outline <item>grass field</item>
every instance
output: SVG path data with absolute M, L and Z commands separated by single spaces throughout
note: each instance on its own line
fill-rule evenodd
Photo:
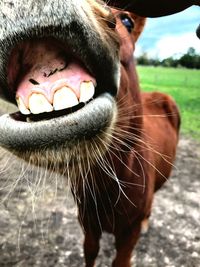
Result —
M 165 92 L 169 94 L 174 97 L 179 106 L 181 112 L 182 120 L 182 124 L 181 128 L 183 133 L 192 135 L 195 138 L 200 140 L 200 70 L 179 69 L 156 67 L 152 67 L 138 66 L 138 71 L 140 79 L 141 88 L 145 91 L 158 91 Z

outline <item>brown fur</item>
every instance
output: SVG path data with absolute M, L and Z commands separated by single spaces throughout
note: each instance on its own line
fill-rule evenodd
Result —
M 48 36 L 64 40 L 67 48 L 69 43 L 77 54 L 89 64 L 100 88 L 97 97 L 75 112 L 52 119 L 52 112 L 48 113 L 48 120 L 44 120 L 39 117 L 30 115 L 28 123 L 27 117 L 17 113 L 11 117 L 6 115 L 0 118 L 1 125 L 0 140 L 4 146 L 16 154 L 32 163 L 56 169 L 68 177 L 79 211 L 79 219 L 85 234 L 84 248 L 86 267 L 93 267 L 99 250 L 99 240 L 103 230 L 114 234 L 117 253 L 112 267 L 130 267 L 131 253 L 139 237 L 142 227 L 147 229 L 154 193 L 169 177 L 174 162 L 180 121 L 178 110 L 175 103 L 169 96 L 159 93 L 141 93 L 133 57 L 136 42 L 145 24 L 145 18 L 120 10 L 111 10 L 101 1 L 94 1 L 90 0 L 80 1 L 80 6 L 76 7 L 77 1 L 38 1 L 38 5 L 32 2 L 35 12 L 32 16 L 27 16 L 31 11 L 24 1 L 11 5 L 17 9 L 10 13 L 4 0 L 4 9 L 11 14 L 10 20 L 3 13 L 2 17 L 7 24 L 2 24 L 2 40 L 10 40 L 6 43 L 1 41 L 0 58 L 0 69 L 4 74 L 1 78 L 2 87 L 1 94 L 14 102 L 16 92 L 8 82 L 12 80 L 4 69 L 6 65 L 6 55 L 10 53 L 9 43 L 19 49 L 18 40 L 28 39 L 28 43 L 33 46 L 30 35 L 34 39 L 35 35 L 48 43 Z M 125 27 L 124 16 L 132 20 L 134 28 Z M 103 99 L 103 104 L 107 103 L 107 107 L 101 103 L 98 109 L 93 108 L 99 99 Z M 11 63 L 7 69 L 12 71 L 14 64 L 11 57 Z M 10 27 L 19 22 L 18 28 Z M 16 76 L 21 73 L 14 68 Z M 34 48 L 30 55 L 35 57 Z M 39 15 L 44 6 L 45 12 Z M 20 38 L 21 28 L 24 31 Z M 120 78 L 118 71 L 120 65 Z M 15 36 L 19 35 L 17 40 Z
M 141 227 L 147 226 L 152 204 L 154 192 L 161 187 L 164 182 L 168 179 L 173 165 L 178 137 L 178 133 L 180 121 L 178 110 L 175 103 L 169 96 L 159 93 L 140 93 L 135 65 L 132 55 L 136 41 L 144 25 L 145 19 L 129 13 L 126 13 L 134 19 L 135 23 L 135 29 L 130 35 L 118 17 L 120 12 L 114 11 L 117 18 L 117 25 L 116 30 L 120 37 L 121 80 L 120 88 L 117 99 L 119 111 L 119 116 L 114 135 L 112 146 L 117 148 L 117 150 L 112 149 L 107 156 L 107 160 L 111 160 L 120 183 L 122 192 L 119 192 L 119 185 L 111 179 L 108 179 L 107 174 L 99 168 L 95 168 L 93 178 L 97 187 L 95 199 L 96 206 L 91 196 L 88 195 L 86 200 L 82 193 L 78 191 L 81 201 L 79 205 L 79 217 L 83 225 L 85 232 L 85 239 L 84 248 L 87 267 L 93 267 L 99 248 L 99 239 L 103 230 L 113 233 L 115 237 L 117 254 L 112 267 L 130 267 L 130 260 L 132 251 L 140 235 Z M 121 139 L 118 145 L 117 137 Z M 86 213 L 84 209 L 86 205 Z

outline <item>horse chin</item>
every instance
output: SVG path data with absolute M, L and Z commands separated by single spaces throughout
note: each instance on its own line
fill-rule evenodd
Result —
M 107 93 L 105 93 L 94 99 L 81 108 L 69 114 L 47 119 L 36 121 L 23 121 L 19 119 L 18 112 L 10 115 L 7 114 L 0 117 L 1 124 L 0 135 L 0 139 L 1 145 L 19 157 L 22 158 L 32 164 L 44 167 L 57 172 L 64 173 L 78 164 L 94 163 L 105 154 L 108 149 L 111 142 L 117 115 L 117 109 L 114 97 Z

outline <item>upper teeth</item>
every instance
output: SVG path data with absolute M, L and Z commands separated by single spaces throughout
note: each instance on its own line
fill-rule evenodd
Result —
M 21 113 L 27 115 L 31 113 L 36 114 L 47 112 L 51 112 L 54 110 L 60 110 L 72 107 L 79 104 L 79 102 L 86 102 L 91 99 L 94 95 L 95 91 L 95 89 L 94 85 L 92 81 L 87 81 L 89 82 L 82 82 L 82 83 L 80 87 L 80 95 L 79 100 L 76 95 L 72 89 L 66 86 L 63 87 L 57 90 L 54 94 L 53 100 L 53 104 L 50 103 L 45 96 L 41 93 L 33 93 L 29 98 L 29 102 L 28 100 L 29 105 L 27 108 L 21 97 L 17 97 L 17 102 L 19 109 Z
M 79 101 L 82 102 L 86 102 L 92 98 L 94 96 L 95 90 L 94 86 L 92 82 L 83 82 L 80 87 L 80 97 Z
M 22 114 L 26 115 L 30 114 L 30 112 L 26 107 L 23 101 L 19 96 L 16 100 L 20 111 Z
M 49 112 L 53 111 L 53 107 L 48 101 L 43 94 L 39 93 L 34 93 L 30 96 L 29 101 L 29 108 L 32 114 L 37 114 L 45 112 Z
M 68 87 L 64 87 L 60 89 L 54 94 L 54 96 L 53 105 L 55 110 L 59 110 L 69 108 L 74 106 L 78 104 L 79 102 L 77 98 L 75 93 L 69 88 Z

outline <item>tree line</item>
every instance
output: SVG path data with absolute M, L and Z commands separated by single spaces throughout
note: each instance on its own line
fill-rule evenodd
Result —
M 149 58 L 147 54 L 148 53 L 144 53 L 136 59 L 138 64 L 141 65 L 163 66 L 166 67 L 175 67 L 175 68 L 179 67 L 183 67 L 193 69 L 200 69 L 200 56 L 195 50 L 193 47 L 190 47 L 187 52 L 178 59 L 171 57 L 161 60 L 153 58 Z

